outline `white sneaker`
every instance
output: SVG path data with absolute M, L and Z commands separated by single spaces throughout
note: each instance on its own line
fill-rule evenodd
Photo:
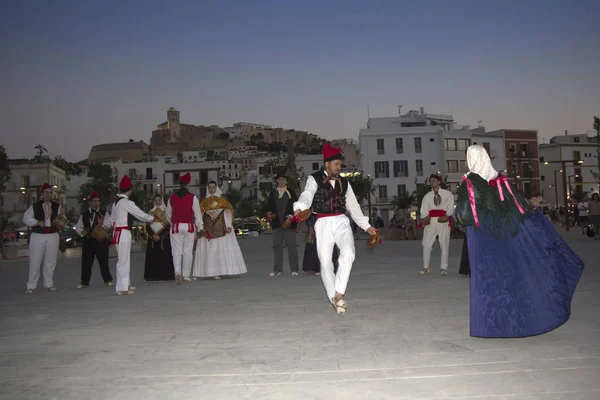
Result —
M 292 276 L 298 276 L 298 272 L 292 272 Z

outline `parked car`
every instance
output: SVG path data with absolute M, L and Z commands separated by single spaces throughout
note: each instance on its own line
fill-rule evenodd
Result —
M 241 223 L 235 226 L 234 231 L 235 229 L 236 236 L 240 236 L 249 235 L 251 231 L 252 232 L 256 232 L 260 233 L 261 232 L 259 223 L 249 222 L 244 222 L 246 223 Z
M 82 242 L 82 238 L 77 234 L 75 230 L 69 229 L 59 233 L 60 240 L 59 245 L 60 250 L 63 252 L 69 247 L 76 247 L 81 246 Z

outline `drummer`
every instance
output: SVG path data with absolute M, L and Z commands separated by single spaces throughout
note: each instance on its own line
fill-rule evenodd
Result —
M 32 229 L 29 241 L 29 277 L 25 294 L 32 295 L 37 286 L 40 275 L 40 269 L 43 263 L 44 290 L 50 292 L 56 291 L 53 280 L 54 271 L 56 266 L 59 244 L 59 236 L 56 224 L 53 224 L 58 217 L 65 218 L 63 209 L 57 202 L 53 201 L 53 187 L 46 183 L 41 187 L 41 200 L 32 204 L 25 212 L 23 218 L 23 223 Z
M 81 267 L 81 280 L 76 289 L 84 289 L 89 287 L 94 258 L 97 258 L 100 266 L 100 272 L 106 286 L 110 287 L 113 286 L 113 279 L 109 269 L 109 238 L 107 234 L 111 226 L 110 215 L 101 210 L 100 205 L 101 205 L 99 192 L 93 191 L 88 198 L 89 204 L 89 208 L 82 213 L 75 228 L 77 233 L 83 237 Z

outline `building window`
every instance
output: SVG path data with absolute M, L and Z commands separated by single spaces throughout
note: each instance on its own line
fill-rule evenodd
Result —
M 415 153 L 422 153 L 422 141 L 420 137 L 415 137 L 414 139 L 415 149 Z
M 209 180 L 208 177 L 208 172 L 206 171 L 200 171 L 200 185 L 207 185 Z
M 457 143 L 456 139 L 450 138 L 446 138 L 445 141 L 445 150 L 448 151 L 456 151 L 457 149 Z
M 456 160 L 447 160 L 446 163 L 446 168 L 448 173 L 458 173 L 459 171 L 458 165 L 458 161 Z
M 523 178 L 524 177 L 530 177 L 531 175 L 530 167 L 529 163 L 525 162 L 526 163 L 522 163 Z
M 519 172 L 518 167 L 516 163 L 512 163 L 511 168 L 512 174 L 515 175 L 519 175 Z
M 396 138 L 396 153 L 398 154 L 402 154 L 403 152 L 403 139 L 401 138 Z
M 387 186 L 385 185 L 380 185 L 378 186 L 379 198 L 380 200 L 387 201 Z
M 423 160 L 416 160 L 416 168 L 417 176 L 423 176 Z
M 463 173 L 467 173 L 468 171 L 468 165 L 466 160 L 460 160 L 460 166 L 459 164 L 460 172 Z
M 319 163 L 312 163 L 312 170 L 315 171 L 319 170 Z
M 404 184 L 398 184 L 397 187 L 398 192 L 397 192 L 398 197 L 402 197 L 407 195 L 406 189 L 406 185 Z
M 387 161 L 380 161 L 374 163 L 375 171 L 375 178 L 389 178 L 389 162 Z
M 384 139 L 377 139 L 377 154 L 384 154 Z
M 512 143 L 510 144 L 509 145 L 509 153 L 516 153 L 516 144 Z
M 173 184 L 175 185 L 177 181 L 178 181 L 180 176 L 180 172 L 173 172 L 173 176 L 172 181 L 173 179 Z
M 469 139 L 459 139 L 458 142 L 458 149 L 461 151 L 466 151 L 471 144 L 471 140 Z
M 404 160 L 399 160 L 401 161 L 394 161 L 394 177 L 408 177 L 408 161 Z
M 532 196 L 532 191 L 531 182 L 524 181 L 523 184 L 523 193 L 526 198 L 531 198 Z
M 579 151 L 573 151 L 573 157 L 572 159 L 576 161 L 580 161 L 581 159 L 581 152 Z
M 527 143 L 521 143 L 520 145 L 521 157 L 529 157 L 528 147 L 529 147 Z

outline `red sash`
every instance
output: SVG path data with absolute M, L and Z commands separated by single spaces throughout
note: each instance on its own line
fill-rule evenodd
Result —
M 317 213 L 317 218 L 321 218 L 337 216 L 344 215 L 343 213 L 326 214 Z
M 124 226 L 120 227 L 115 227 L 113 232 L 111 244 L 118 244 L 120 243 L 121 231 L 124 230 L 129 230 L 131 229 L 127 226 Z

